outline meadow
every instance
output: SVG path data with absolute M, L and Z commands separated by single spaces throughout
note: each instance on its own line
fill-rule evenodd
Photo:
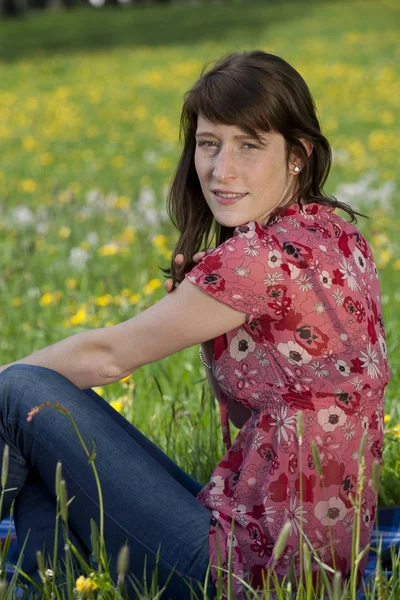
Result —
M 312 90 L 322 128 L 333 149 L 333 166 L 324 190 L 371 217 L 357 222 L 373 248 L 381 282 L 383 308 L 392 377 L 385 396 L 385 438 L 379 504 L 400 505 L 400 405 L 399 401 L 400 257 L 400 202 L 398 156 L 400 89 L 399 5 L 393 0 L 378 3 L 354 0 L 333 2 L 221 2 L 97 11 L 84 8 L 66 13 L 54 11 L 34 13 L 19 21 L 0 21 L 0 231 L 2 246 L 0 257 L 0 364 L 7 364 L 76 332 L 123 322 L 165 296 L 161 267 L 168 267 L 178 235 L 165 210 L 165 199 L 180 149 L 178 124 L 183 95 L 196 79 L 205 63 L 229 52 L 258 48 L 282 56 L 300 72 Z M 110 403 L 195 478 L 206 484 L 223 451 L 217 404 L 207 386 L 196 346 L 139 369 L 132 377 L 99 390 Z

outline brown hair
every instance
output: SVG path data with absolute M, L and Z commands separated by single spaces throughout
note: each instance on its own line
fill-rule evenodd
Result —
M 167 199 L 167 213 L 180 232 L 180 237 L 174 250 L 171 265 L 168 269 L 161 269 L 177 286 L 194 265 L 192 256 L 202 248 L 209 247 L 215 234 L 215 245 L 218 246 L 233 236 L 234 228 L 221 225 L 215 219 L 203 195 L 194 162 L 195 146 L 195 136 L 198 114 L 211 122 L 237 126 L 254 137 L 258 137 L 257 131 L 278 131 L 286 140 L 287 161 L 292 153 L 301 158 L 303 166 L 298 176 L 298 188 L 291 201 L 301 205 L 314 202 L 342 209 L 351 216 L 351 222 L 356 221 L 355 215 L 365 216 L 352 210 L 350 206 L 324 194 L 323 187 L 330 170 L 332 157 L 330 144 L 321 132 L 314 101 L 310 91 L 303 78 L 293 67 L 280 57 L 260 51 L 230 54 L 218 60 L 210 70 L 206 71 L 208 64 L 203 69 L 200 78 L 190 90 L 185 94 L 180 123 L 180 138 L 183 142 L 183 148 Z M 309 157 L 299 138 L 304 138 L 312 141 L 313 149 Z M 180 253 L 184 255 L 184 264 L 174 265 L 174 257 Z

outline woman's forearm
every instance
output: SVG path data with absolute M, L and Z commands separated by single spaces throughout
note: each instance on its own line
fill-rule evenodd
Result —
M 119 380 L 119 374 L 111 373 L 109 367 L 110 361 L 109 350 L 103 335 L 104 330 L 100 328 L 83 332 L 73 335 L 34 353 L 24 358 L 0 367 L 0 373 L 10 366 L 16 364 L 26 364 L 46 367 L 60 373 L 81 389 L 102 385 L 106 385 Z

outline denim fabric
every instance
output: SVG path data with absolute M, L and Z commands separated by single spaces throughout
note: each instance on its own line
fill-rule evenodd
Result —
M 94 519 L 99 526 L 99 504 L 94 475 L 69 418 L 53 408 L 46 408 L 27 423 L 26 416 L 32 408 L 45 402 L 58 402 L 70 411 L 88 448 L 93 438 L 96 445 L 96 464 L 102 488 L 104 507 L 105 542 L 112 575 L 116 581 L 116 559 L 121 546 L 126 542 L 130 549 L 129 572 L 142 583 L 146 556 L 146 578 L 149 586 L 156 563 L 156 555 L 160 545 L 160 556 L 158 564 L 158 585 L 161 590 L 175 566 L 174 572 L 162 597 L 166 600 L 190 599 L 189 583 L 200 597 L 198 583 L 203 584 L 208 562 L 208 541 L 211 513 L 195 497 L 202 485 L 181 469 L 155 445 L 92 390 L 81 390 L 59 373 L 43 367 L 20 364 L 9 367 L 0 374 L 0 454 L 7 443 L 11 449 L 7 488 L 18 488 L 6 493 L 3 504 L 2 518 L 8 514 L 11 503 L 15 498 L 15 523 L 19 546 L 30 531 L 22 565 L 23 570 L 37 580 L 36 549 L 53 556 L 55 512 L 55 475 L 57 461 L 61 462 L 69 499 L 74 497 L 68 509 L 69 537 L 86 558 L 91 551 L 90 520 Z M 207 591 L 210 599 L 216 595 L 210 576 Z M 60 540 L 59 556 L 62 561 L 66 555 Z M 137 596 L 129 586 L 131 599 Z

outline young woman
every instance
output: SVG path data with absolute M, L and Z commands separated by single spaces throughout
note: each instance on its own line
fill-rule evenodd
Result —
M 36 548 L 52 549 L 54 518 L 54 481 L 57 461 L 61 461 L 69 495 L 75 497 L 69 508 L 70 529 L 81 552 L 90 552 L 90 519 L 98 520 L 97 494 L 90 468 L 67 418 L 53 410 L 42 411 L 29 423 L 25 417 L 36 404 L 57 400 L 71 412 L 86 440 L 96 440 L 96 460 L 104 495 L 106 545 L 113 573 L 119 548 L 127 541 L 131 551 L 130 571 L 141 580 L 145 554 L 149 580 L 160 544 L 159 583 L 164 584 L 175 566 L 165 597 L 189 599 L 188 581 L 197 592 L 210 560 L 212 577 L 207 592 L 213 598 L 218 574 L 218 553 L 226 570 L 231 547 L 234 591 L 239 599 L 246 597 L 240 578 L 257 588 L 272 563 L 272 550 L 283 524 L 289 520 L 290 530 L 285 549 L 274 568 L 279 577 L 288 575 L 291 562 L 298 576 L 300 527 L 324 561 L 346 577 L 350 574 L 354 512 L 351 500 L 356 488 L 361 436 L 367 430 L 366 479 L 362 508 L 361 549 L 369 543 L 377 502 L 371 486 L 372 463 L 382 457 L 384 389 L 389 377 L 378 277 L 369 245 L 353 224 L 334 211 L 340 207 L 354 219 L 353 209 L 322 193 L 331 163 L 330 146 L 320 129 L 313 100 L 305 81 L 293 67 L 275 55 L 257 51 L 226 56 L 202 75 L 185 97 L 181 122 L 184 145 L 168 200 L 169 213 L 180 232 L 167 283 L 168 296 L 123 324 L 76 334 L 3 368 L 0 377 L 1 441 L 10 446 L 10 473 L 7 485 L 17 489 L 6 495 L 3 517 L 15 497 L 17 535 L 21 541 L 31 529 L 25 555 L 25 571 L 36 573 Z M 199 343 L 210 384 L 220 403 L 225 453 L 204 488 L 189 476 L 89 388 L 114 382 L 147 364 Z M 318 475 L 311 448 L 314 440 L 319 450 L 324 477 Z M 304 432 L 300 451 L 296 421 L 299 409 L 304 413 Z M 231 445 L 228 418 L 241 430 Z M 203 255 L 195 254 L 210 243 L 214 233 L 217 247 Z M 357 573 L 361 578 L 366 562 L 366 555 Z

